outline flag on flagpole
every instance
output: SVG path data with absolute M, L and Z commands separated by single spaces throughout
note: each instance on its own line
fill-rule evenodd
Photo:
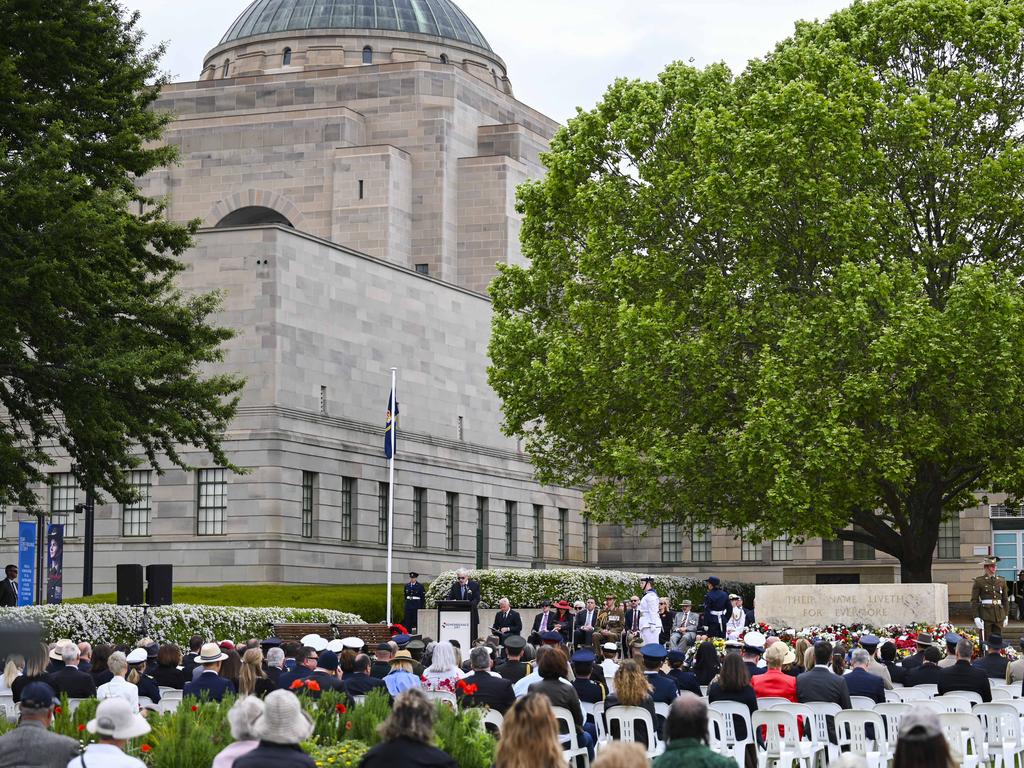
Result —
M 394 427 L 399 411 L 397 402 L 394 396 L 393 389 L 389 396 L 389 400 L 387 408 L 384 435 L 384 454 L 387 459 L 391 459 L 395 455 L 396 447 L 395 431 Z

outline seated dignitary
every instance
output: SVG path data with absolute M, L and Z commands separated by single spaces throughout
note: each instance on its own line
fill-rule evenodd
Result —
M 577 647 L 590 647 L 593 642 L 594 634 L 598 625 L 598 618 L 599 614 L 594 598 L 589 598 L 582 609 L 577 612 L 574 623 L 573 641 Z
M 699 696 L 702 695 L 699 683 L 695 674 L 683 668 L 685 661 L 685 654 L 679 650 L 673 649 L 668 652 L 667 659 L 670 669 L 666 674 L 675 682 L 679 691 L 689 690 Z
M 868 634 L 864 634 L 859 639 L 859 644 L 867 653 L 869 657 L 868 664 L 866 668 L 868 672 L 881 678 L 885 689 L 889 690 L 893 688 L 893 684 L 889 670 L 886 666 L 880 663 L 876 658 L 877 651 L 880 641 L 878 637 Z
M 924 657 L 925 661 L 922 664 L 915 667 L 905 673 L 904 682 L 905 687 L 911 687 L 924 684 L 938 684 L 938 678 L 940 670 L 939 664 L 940 660 L 940 652 L 938 648 L 932 647 L 925 650 Z
M 954 665 L 940 670 L 938 676 L 938 691 L 940 695 L 956 691 L 971 691 L 979 694 L 985 703 L 992 702 L 991 687 L 988 676 L 983 670 L 974 667 L 970 664 L 974 648 L 972 642 L 965 638 L 960 641 L 957 646 L 957 660 Z
M 905 658 L 902 663 L 903 670 L 908 670 L 923 663 L 924 659 L 924 651 L 929 647 L 935 644 L 933 636 L 927 633 L 920 633 L 916 640 L 917 652 Z
M 550 600 L 544 599 L 541 605 L 541 612 L 534 617 L 533 626 L 528 640 L 530 644 L 537 647 L 541 645 L 541 634 L 555 630 L 556 616 L 552 609 L 552 604 Z
M 522 620 L 519 613 L 511 608 L 508 598 L 500 598 L 499 605 L 492 627 L 492 631 L 503 641 L 507 638 L 514 635 L 520 635 L 522 631 Z
M 688 599 L 683 599 L 679 610 L 675 613 L 669 639 L 669 649 L 678 649 L 685 654 L 688 648 L 692 646 L 695 640 L 699 622 L 699 615 L 692 610 L 692 602 Z
M 817 642 L 813 648 L 813 658 L 815 666 L 797 677 L 797 697 L 799 703 L 816 702 L 831 702 L 839 704 L 842 709 L 851 709 L 850 695 L 843 676 L 834 674 L 830 669 L 833 647 L 829 642 Z
M 82 750 L 78 741 L 50 731 L 56 704 L 55 692 L 48 684 L 41 682 L 32 682 L 24 688 L 19 705 L 20 719 L 17 727 L 0 736 L 0 768 L 65 768 L 70 761 Z
M 667 743 L 664 753 L 654 759 L 652 768 L 690 768 L 696 766 L 704 768 L 736 768 L 736 761 L 729 757 L 713 753 L 708 746 L 708 707 L 701 698 L 689 692 L 683 692 L 673 703 L 669 710 L 665 725 L 664 736 Z
M 202 646 L 197 662 L 203 670 L 196 679 L 185 684 L 182 695 L 208 699 L 212 701 L 221 701 L 226 694 L 236 694 L 235 686 L 228 680 L 219 675 L 223 660 L 227 658 L 216 643 L 207 643 Z
M 387 689 L 383 679 L 377 678 L 370 675 L 371 662 L 369 656 L 365 653 L 357 655 L 353 663 L 353 673 L 343 678 L 344 689 L 349 696 L 363 696 L 375 689 Z
M 495 670 L 501 677 L 514 684 L 532 672 L 532 665 L 521 660 L 526 646 L 526 641 L 519 635 L 511 635 L 504 642 L 506 660 L 497 666 Z
M 1015 683 L 1019 683 L 1024 681 L 1024 656 L 1021 656 L 1015 661 L 1008 665 L 1005 678 L 1006 684 Z M 1022 650 L 1024 650 L 1024 636 L 1020 640 Z
M 985 655 L 974 662 L 973 666 L 983 670 L 989 678 L 1004 680 L 1006 676 L 1006 671 L 1009 661 L 1002 653 L 1004 646 L 1001 635 L 992 635 L 987 642 Z
M 75 645 L 69 644 L 61 648 L 63 667 L 47 676 L 46 681 L 58 695 L 65 694 L 70 698 L 88 698 L 96 695 L 96 686 L 92 676 L 79 670 L 78 665 L 80 654 L 79 648 Z
M 885 699 L 885 691 L 883 679 L 869 672 L 868 667 L 870 656 L 864 648 L 855 648 L 851 654 L 851 671 L 844 676 L 850 696 L 863 696 L 871 699 L 877 703 L 883 703 Z
M 512 683 L 505 678 L 491 674 L 491 656 L 485 647 L 475 647 L 470 653 L 471 674 L 463 679 L 464 686 L 459 686 L 459 696 L 464 707 L 487 706 L 504 715 L 515 699 Z
M 607 594 L 605 598 L 604 606 L 598 613 L 598 617 L 593 636 L 593 642 L 596 653 L 600 650 L 600 646 L 610 642 L 618 647 L 625 624 L 625 618 L 624 611 L 616 605 L 615 595 Z
M 563 643 L 567 645 L 571 642 L 574 623 L 574 617 L 572 606 L 565 600 L 560 600 L 552 606 L 555 621 L 553 629 L 561 635 Z

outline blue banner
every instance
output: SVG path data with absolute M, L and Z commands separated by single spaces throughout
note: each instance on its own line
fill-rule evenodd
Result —
M 47 531 L 47 579 L 46 602 L 50 604 L 56 604 L 62 602 L 62 577 L 63 559 L 64 525 L 60 524 L 50 524 Z
M 34 605 L 36 558 L 36 522 L 30 521 L 19 521 L 18 572 L 18 606 Z

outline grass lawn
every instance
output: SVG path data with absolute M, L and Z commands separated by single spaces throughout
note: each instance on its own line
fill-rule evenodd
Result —
M 325 608 L 356 613 L 369 623 L 379 622 L 384 619 L 385 605 L 385 586 L 367 584 L 345 585 L 257 584 L 259 585 L 186 586 L 173 588 L 173 600 L 177 603 L 247 607 Z M 404 611 L 403 584 L 393 585 L 392 598 L 392 621 L 400 621 Z M 116 593 L 106 593 L 83 598 L 67 599 L 71 603 L 116 603 Z

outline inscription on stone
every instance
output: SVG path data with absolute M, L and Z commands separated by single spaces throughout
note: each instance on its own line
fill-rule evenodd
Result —
M 849 624 L 864 623 L 879 627 L 887 624 L 936 623 L 948 621 L 948 586 L 944 584 L 864 584 L 860 585 L 785 585 L 757 586 L 755 590 L 755 616 L 757 620 L 778 627 L 799 628 L 832 624 Z

